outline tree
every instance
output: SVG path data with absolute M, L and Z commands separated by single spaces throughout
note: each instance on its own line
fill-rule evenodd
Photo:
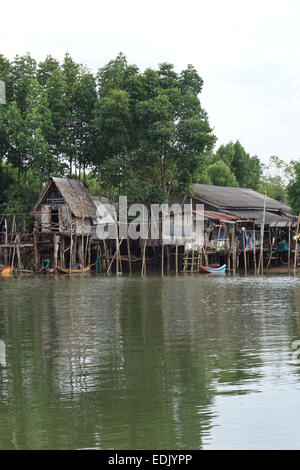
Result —
M 221 145 L 217 151 L 215 157 L 215 161 L 222 160 L 226 163 L 234 175 L 239 186 L 256 190 L 259 186 L 262 173 L 262 166 L 260 161 L 257 156 L 250 156 L 245 150 L 238 140 L 234 143 L 230 142 L 226 145 Z
M 211 165 L 207 169 L 207 174 L 209 179 L 213 185 L 222 186 L 229 186 L 233 187 L 238 186 L 236 179 L 234 175 L 231 171 L 228 165 L 222 160 L 218 160 L 218 161 Z
M 287 193 L 289 202 L 296 213 L 300 213 L 300 162 L 292 161 L 294 162 L 291 162 L 292 171 L 293 171 L 292 177 L 287 187 Z
M 202 88 L 203 82 L 194 68 L 190 66 L 180 74 L 176 73 L 173 65 L 165 63 L 160 65 L 157 70 L 147 69 L 142 74 L 136 66 L 128 65 L 125 55 L 121 54 L 98 72 L 97 78 L 99 86 L 99 101 L 96 106 L 97 153 L 96 160 L 100 163 L 99 167 L 108 168 L 107 160 L 113 160 L 113 166 L 120 170 L 114 174 L 120 178 L 118 183 L 127 194 L 131 193 L 142 198 L 143 202 L 154 202 L 168 201 L 171 194 L 188 192 L 207 151 L 213 148 L 216 139 L 209 125 L 207 115 L 201 106 L 198 96 Z

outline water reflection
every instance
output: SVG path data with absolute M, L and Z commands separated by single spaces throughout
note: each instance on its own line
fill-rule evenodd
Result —
M 260 278 L 256 277 L 220 278 L 207 276 L 134 278 L 91 278 L 50 277 L 17 278 L 8 283 L 0 282 L 0 336 L 6 343 L 6 369 L 0 367 L 0 448 L 40 449 L 53 448 L 181 449 L 204 448 L 230 440 L 220 432 L 226 424 L 226 405 L 232 402 L 232 410 L 245 401 L 251 403 L 264 395 L 266 387 L 282 392 L 281 398 L 289 400 L 298 389 L 300 368 L 290 365 L 291 342 L 299 337 L 300 314 L 299 279 L 281 276 Z M 245 442 L 245 419 L 250 424 L 261 418 L 261 412 L 250 406 L 238 430 L 240 437 L 236 446 Z

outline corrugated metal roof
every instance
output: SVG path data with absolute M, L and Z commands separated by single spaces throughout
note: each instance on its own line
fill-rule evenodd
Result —
M 193 187 L 195 195 L 194 197 L 207 204 L 217 208 L 225 210 L 238 209 L 263 209 L 264 205 L 264 195 L 250 189 L 235 187 L 229 187 L 199 184 L 194 184 Z M 266 209 L 280 211 L 278 212 L 290 213 L 291 211 L 290 207 L 276 200 L 266 197 Z
M 212 211 L 206 211 L 205 209 L 204 214 L 204 216 L 211 219 L 216 220 L 225 221 L 233 221 L 238 219 L 238 217 L 232 214 L 228 214 Z
M 270 227 L 274 228 L 276 227 L 280 228 L 289 227 L 296 227 L 297 225 L 297 221 L 295 220 L 290 220 L 287 219 L 283 220 L 279 220 L 272 222 L 271 221 Z
M 242 219 L 251 219 L 255 220 L 256 225 L 261 225 L 263 220 L 263 211 L 261 210 L 232 210 L 231 212 L 239 218 Z M 279 222 L 277 221 L 285 220 L 286 218 L 270 212 L 266 211 L 265 216 L 265 225 L 269 225 L 274 222 Z

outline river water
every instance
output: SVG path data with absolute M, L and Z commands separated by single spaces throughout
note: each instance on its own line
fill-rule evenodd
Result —
M 300 449 L 300 367 L 295 342 L 300 339 L 300 278 L 291 276 L 238 277 L 205 275 L 193 275 L 161 277 L 91 277 L 35 276 L 0 280 L 0 449 L 242 449 Z

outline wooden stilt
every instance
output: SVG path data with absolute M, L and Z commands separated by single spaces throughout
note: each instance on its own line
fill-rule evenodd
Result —
M 291 221 L 289 218 L 289 224 L 288 241 L 288 273 L 290 273 L 291 263 Z
M 53 236 L 54 248 L 54 264 L 53 266 L 55 273 L 57 268 L 58 253 L 58 249 L 57 236 L 55 232 Z
M 168 245 L 166 246 L 167 260 L 167 273 L 169 274 L 171 270 L 170 265 L 170 247 L 171 249 L 170 245 Z
M 129 272 L 131 276 L 132 273 L 131 256 L 130 245 L 130 240 L 128 234 L 127 235 L 127 250 L 128 256 Z
M 164 241 L 162 236 L 161 254 L 161 275 L 164 276 Z
M 263 270 L 264 268 L 263 263 L 264 259 L 263 252 L 264 232 L 265 221 L 266 203 L 266 194 L 265 192 L 264 200 L 264 204 L 263 219 L 261 227 L 261 231 L 260 250 L 260 254 L 259 267 L 258 272 L 262 272 L 260 273 L 263 274 Z
M 21 263 L 21 261 L 20 249 L 19 245 L 20 241 L 20 237 L 18 236 L 16 236 L 16 248 L 17 256 L 18 270 L 19 274 L 22 270 Z
M 65 268 L 65 259 L 64 255 L 65 249 L 65 238 L 62 234 L 60 237 L 60 267 Z
M 255 223 L 255 219 L 253 222 L 253 252 L 254 266 L 254 270 L 255 274 L 257 274 L 257 270 L 256 253 L 256 240 Z
M 73 241 L 72 230 L 72 226 L 71 224 L 70 231 L 70 252 L 69 267 L 69 271 L 71 275 L 72 262 L 73 254 Z
M 294 275 L 295 275 L 297 270 L 298 252 L 298 242 L 299 228 L 300 218 L 300 214 L 299 212 L 298 218 L 296 232 L 295 246 L 294 259 Z
M 247 273 L 247 261 L 246 252 L 245 235 L 245 230 L 243 230 L 243 245 L 244 261 L 244 271 L 246 275 Z
M 87 265 L 90 266 L 91 262 L 91 239 L 90 235 L 87 235 L 88 242 L 87 243 Z
M 33 240 L 34 254 L 34 269 L 37 270 L 40 268 L 40 264 L 38 248 L 37 243 L 37 234 L 38 233 L 34 232 Z
M 146 253 L 147 239 L 145 239 L 144 242 L 143 250 L 142 267 L 142 276 L 146 276 Z
M 118 245 L 114 255 L 113 256 L 111 260 L 107 270 L 107 274 L 110 274 L 111 272 L 111 267 L 115 259 L 120 247 L 122 242 L 124 239 L 123 237 Z

